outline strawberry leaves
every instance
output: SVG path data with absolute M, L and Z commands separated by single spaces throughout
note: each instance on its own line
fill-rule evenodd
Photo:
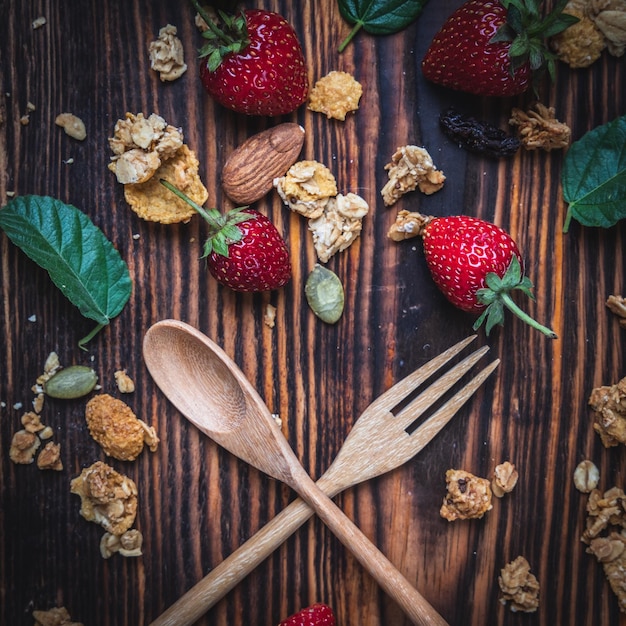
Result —
M 626 116 L 622 116 L 608 123 L 593 129 L 572 144 L 565 157 L 562 173 L 562 184 L 564 200 L 569 204 L 563 231 L 567 233 L 572 217 L 584 226 L 609 228 L 626 216 L 624 201 L 626 194 Z
M 388 35 L 399 31 L 406 27 L 418 17 L 427 1 L 428 0 L 338 0 L 339 11 L 344 19 L 354 26 L 348 36 L 339 47 L 339 52 L 343 51 L 361 29 L 371 34 L 378 35 Z
M 504 309 L 507 308 L 525 322 L 549 337 L 556 338 L 556 334 L 551 330 L 540 324 L 533 319 L 515 304 L 510 295 L 511 291 L 518 290 L 522 292 L 533 300 L 535 299 L 532 290 L 533 284 L 527 276 L 523 276 L 520 263 L 516 255 L 512 255 L 509 267 L 502 277 L 493 272 L 488 273 L 485 278 L 486 287 L 479 289 L 476 293 L 476 297 L 481 304 L 486 305 L 485 309 L 473 325 L 475 331 L 484 323 L 487 336 L 495 325 L 504 325 Z

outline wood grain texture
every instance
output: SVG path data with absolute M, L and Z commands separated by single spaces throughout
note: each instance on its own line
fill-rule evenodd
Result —
M 39 269 L 1 235 L 0 240 L 0 374 L 0 576 L 0 624 L 32 624 L 31 611 L 61 604 L 87 626 L 148 624 L 295 497 L 292 492 L 223 452 L 176 412 L 154 385 L 140 357 L 143 334 L 153 322 L 172 317 L 196 325 L 233 357 L 283 424 L 283 430 L 307 471 L 316 479 L 327 468 L 360 412 L 391 384 L 471 332 L 472 318 L 452 308 L 432 285 L 418 241 L 393 244 L 385 235 L 399 207 L 441 216 L 468 212 L 508 228 L 522 249 L 537 301 L 524 303 L 530 313 L 556 330 L 560 339 L 551 341 L 509 316 L 504 327 L 478 339 L 503 361 L 497 372 L 434 442 L 403 468 L 340 494 L 335 501 L 452 625 L 520 624 L 593 626 L 624 623 L 601 569 L 580 543 L 586 498 L 574 489 L 571 476 L 578 461 L 591 457 L 601 470 L 601 487 L 624 486 L 626 466 L 623 447 L 605 450 L 592 429 L 587 400 L 592 387 L 617 382 L 624 374 L 624 334 L 603 303 L 610 293 L 624 293 L 624 224 L 607 230 L 573 227 L 563 236 L 564 206 L 559 183 L 563 153 L 520 153 L 512 160 L 493 162 L 464 152 L 442 136 L 436 119 L 451 104 L 505 127 L 511 107 L 528 101 L 470 98 L 425 83 L 418 66 L 431 37 L 461 0 L 430 1 L 415 24 L 393 36 L 375 38 L 362 32 L 341 56 L 335 50 L 349 30 L 333 0 L 261 0 L 254 5 L 283 12 L 302 39 L 311 81 L 336 68 L 350 72 L 365 86 L 360 110 L 343 124 L 302 109 L 280 121 L 298 121 L 307 132 L 302 158 L 316 159 L 331 167 L 341 192 L 359 192 L 373 207 L 357 243 L 328 262 L 346 286 L 345 315 L 336 326 L 325 326 L 307 309 L 303 287 L 316 258 L 304 219 L 287 211 L 274 193 L 257 204 L 286 236 L 295 270 L 292 282 L 278 293 L 237 295 L 216 285 L 199 258 L 205 229 L 197 218 L 186 225 L 164 226 L 142 222 L 126 207 L 122 190 L 107 167 L 112 126 L 127 111 L 159 114 L 183 129 L 188 144 L 197 152 L 210 206 L 227 207 L 218 176 L 226 156 L 247 137 L 272 125 L 275 120 L 244 118 L 219 107 L 202 91 L 194 58 L 200 41 L 188 2 L 0 1 L 0 202 L 12 191 L 53 196 L 82 208 L 116 245 L 127 262 L 134 281 L 133 295 L 121 315 L 82 353 L 76 341 L 92 329 Z M 64 471 L 51 473 L 10 462 L 8 446 L 21 414 L 13 405 L 32 401 L 31 387 L 51 349 L 57 351 L 63 364 L 92 364 L 105 391 L 116 394 L 112 372 L 125 367 L 138 385 L 128 402 L 162 437 L 158 450 L 131 463 L 109 462 L 138 482 L 140 507 L 136 525 L 146 538 L 143 558 L 102 560 L 97 547 L 103 530 L 79 517 L 79 499 L 69 492 L 69 480 L 104 454 L 85 429 L 84 401 L 47 401 L 42 416 L 61 444 Z M 200 621 L 209 626 L 275 625 L 288 614 L 317 600 L 333 605 L 341 626 L 403 626 L 408 620 L 317 518 L 313 518 Z M 573 138 L 625 112 L 624 61 L 605 54 L 591 69 L 573 71 L 561 64 L 542 97 L 572 129 Z M 480 521 L 448 523 L 439 516 L 447 468 L 456 466 L 486 477 L 505 458 L 520 468 L 519 486 Z M 389 210 L 378 200 L 391 154 L 407 142 L 425 146 L 448 178 L 443 189 L 430 197 L 415 192 Z M 541 605 L 534 617 L 513 614 L 497 601 L 499 568 L 520 554 L 527 558 L 542 587 Z M 163 85 L 149 67 L 147 45 L 167 22 L 177 25 L 190 68 L 178 82 Z M 72 141 L 53 122 L 65 110 L 84 119 L 89 134 L 83 143 Z M 276 328 L 266 328 L 262 315 L 268 302 L 277 306 Z M 29 101 L 35 105 L 28 125 L 19 124 Z M 36 31 L 30 23 L 42 14 L 48 21 Z

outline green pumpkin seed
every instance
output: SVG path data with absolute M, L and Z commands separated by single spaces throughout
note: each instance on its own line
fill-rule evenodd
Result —
M 94 370 L 86 366 L 74 365 L 60 370 L 44 383 L 44 390 L 47 395 L 54 398 L 63 399 L 72 399 L 79 398 L 86 395 L 93 390 L 97 382 L 97 376 Z
M 338 321 L 343 312 L 344 304 L 344 292 L 342 282 L 335 273 L 328 269 L 318 264 L 317 263 L 308 278 L 305 287 L 305 294 L 309 305 L 315 315 L 325 322 L 332 324 Z

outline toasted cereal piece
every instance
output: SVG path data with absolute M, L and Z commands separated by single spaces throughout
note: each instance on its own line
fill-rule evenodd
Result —
M 118 370 L 114 373 L 114 377 L 118 388 L 121 393 L 133 393 L 135 390 L 135 386 L 134 382 L 125 370 Z
M 57 126 L 62 127 L 67 135 L 82 142 L 86 137 L 86 130 L 84 122 L 78 117 L 70 113 L 61 113 L 56 117 L 55 122 Z
M 516 107 L 512 109 L 511 117 L 509 121 L 510 125 L 517 127 L 517 133 L 522 146 L 527 150 L 541 149 L 547 151 L 565 148 L 570 144 L 571 136 L 571 129 L 565 124 L 556 119 L 554 107 L 546 107 L 542 103 L 537 103 L 526 111 Z
M 338 192 L 335 178 L 330 170 L 323 164 L 313 160 L 306 160 L 295 163 L 287 172 L 285 176 L 275 179 L 274 184 L 280 197 L 291 210 L 311 219 L 321 216 L 330 198 L 336 196 Z
M 518 481 L 519 473 L 513 464 L 508 461 L 506 461 L 494 467 L 494 475 L 491 482 L 492 494 L 499 498 L 503 497 L 505 493 L 510 493 L 514 488 Z
M 127 557 L 137 557 L 142 555 L 142 549 L 143 537 L 140 531 L 134 529 L 130 529 L 120 536 L 114 535 L 110 533 L 105 533 L 101 539 L 100 546 L 101 556 L 106 559 L 111 557 L 114 553 L 118 553 L 122 556 Z
M 464 470 L 449 469 L 446 473 L 447 492 L 440 510 L 440 515 L 449 521 L 471 519 L 480 519 L 488 511 L 492 509 L 492 493 L 489 480 L 478 477 Z
M 309 110 L 325 114 L 330 119 L 345 120 L 347 113 L 357 111 L 363 91 L 361 84 L 349 73 L 342 71 L 332 71 L 316 82 L 310 93 L 308 106 Z
M 154 452 L 159 441 L 154 428 L 150 428 L 142 420 L 138 419 L 130 407 L 122 401 L 107 394 L 98 394 L 89 400 L 86 406 L 85 416 L 91 436 L 101 445 L 106 455 L 111 456 L 119 460 L 131 461 L 137 458 L 147 443 Z
M 81 506 L 80 513 L 87 521 L 91 521 L 100 525 L 108 532 L 114 535 L 121 535 L 131 528 L 135 520 L 137 509 L 137 487 L 133 480 L 115 470 L 104 462 L 98 461 L 84 469 L 79 476 L 73 479 L 70 486 L 71 493 L 78 495 L 81 499 Z
M 184 145 L 177 152 L 175 156 L 162 163 L 151 178 L 143 183 L 123 185 L 125 198 L 133 211 L 144 220 L 168 224 L 182 222 L 188 222 L 196 212 L 193 208 L 162 185 L 159 180 L 164 178 L 202 207 L 208 197 L 208 192 L 202 183 L 198 173 L 199 162 L 194 152 Z
M 527 560 L 519 555 L 516 559 L 509 563 L 502 569 L 498 580 L 501 591 L 500 602 L 502 604 L 510 603 L 510 610 L 513 612 L 535 612 L 539 605 L 539 594 L 540 588 L 538 580 L 530 571 L 530 566 Z
M 52 442 L 48 442 L 39 454 L 37 458 L 37 465 L 39 469 L 46 470 L 46 469 L 60 471 L 64 468 L 60 456 L 60 444 L 56 444 Z
M 582 11 L 566 6 L 563 12 L 574 16 L 580 20 L 555 36 L 551 38 L 551 46 L 559 59 L 573 68 L 584 68 L 589 66 L 599 59 L 607 43 L 604 35 L 591 18 Z

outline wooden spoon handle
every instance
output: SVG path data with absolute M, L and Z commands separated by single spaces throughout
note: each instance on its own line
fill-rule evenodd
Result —
M 277 548 L 281 545 L 308 519 L 313 515 L 313 510 L 302 499 L 296 499 L 269 522 L 252 537 L 236 550 L 189 590 L 152 623 L 151 626 L 188 626 L 194 623 L 251 572 Z
M 395 567 L 387 558 L 307 475 L 308 483 L 301 479 L 299 494 L 305 499 L 334 534 L 354 555 L 361 564 L 372 576 L 389 596 L 395 600 L 409 618 L 416 624 L 422 626 L 448 626 L 446 622 L 428 602 Z

